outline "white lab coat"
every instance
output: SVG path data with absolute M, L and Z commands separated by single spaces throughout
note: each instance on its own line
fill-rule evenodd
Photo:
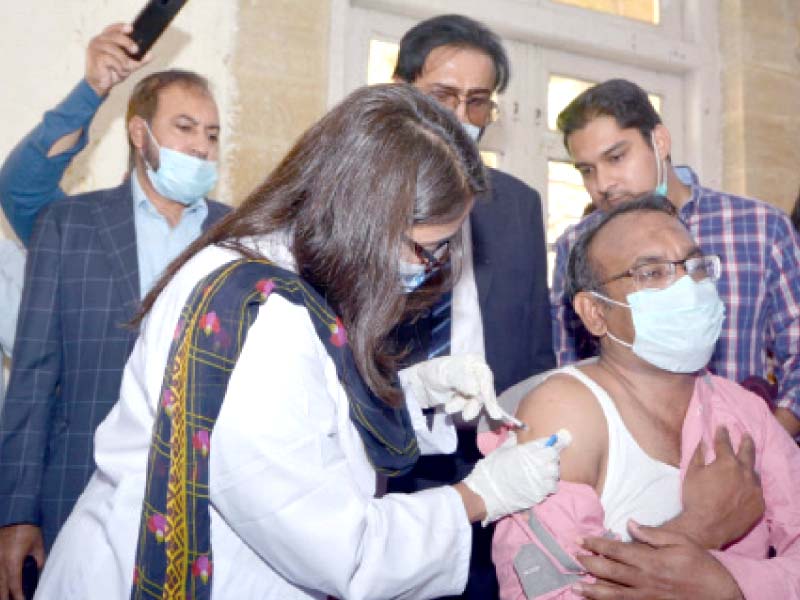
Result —
M 260 309 L 233 373 L 210 443 L 211 532 L 213 552 L 213 598 L 261 598 L 280 599 L 337 597 L 342 599 L 427 598 L 459 593 L 466 583 L 472 532 L 460 496 L 450 487 L 409 495 L 394 494 L 375 499 L 376 476 L 348 414 L 348 401 L 332 363 L 305 310 L 274 294 Z M 132 580 L 149 445 L 167 356 L 181 309 L 196 281 L 237 255 L 230 251 L 214 247 L 203 250 L 178 273 L 152 309 L 125 369 L 119 401 L 97 431 L 94 442 L 97 469 L 55 543 L 41 578 L 36 599 L 127 599 Z

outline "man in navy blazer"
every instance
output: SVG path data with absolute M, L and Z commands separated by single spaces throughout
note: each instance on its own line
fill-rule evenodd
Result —
M 7 216 L 25 241 L 40 205 L 56 201 L 42 211 L 30 238 L 28 260 L 8 394 L 0 425 L 0 597 L 19 592 L 22 558 L 32 553 L 41 568 L 46 553 L 93 471 L 93 432 L 117 400 L 123 368 L 138 332 L 129 325 L 142 299 L 166 265 L 209 226 L 226 214 L 228 207 L 205 199 L 215 182 L 219 132 L 218 110 L 205 78 L 187 71 L 160 71 L 140 80 L 131 95 L 126 122 L 130 147 L 130 173 L 123 183 L 117 187 L 63 199 L 57 184 L 70 160 L 84 146 L 89 122 L 110 88 L 141 66 L 126 53 L 135 51 L 126 25 L 112 25 L 89 44 L 85 80 L 13 150 L 0 173 L 0 199 Z
M 493 373 L 496 392 L 500 393 L 514 384 L 555 365 L 551 341 L 551 326 L 547 285 L 543 217 L 539 194 L 520 180 L 494 169 L 490 169 L 490 195 L 477 199 L 464 231 L 466 256 L 461 276 L 453 291 L 450 354 L 469 353 L 483 355 Z M 394 79 L 412 84 L 454 112 L 468 133 L 477 141 L 494 118 L 497 109 L 491 94 L 505 90 L 509 75 L 508 59 L 498 37 L 482 24 L 461 15 L 442 15 L 419 23 L 405 34 L 401 40 Z M 389 491 L 411 491 L 458 481 L 470 472 L 479 457 L 474 426 L 461 422 L 456 453 L 421 457 L 409 475 L 388 482 Z M 490 554 L 492 528 L 473 528 L 473 549 L 468 583 L 463 597 L 485 600 L 497 597 L 497 583 Z M 418 341 L 436 337 L 435 332 L 416 330 L 413 335 Z

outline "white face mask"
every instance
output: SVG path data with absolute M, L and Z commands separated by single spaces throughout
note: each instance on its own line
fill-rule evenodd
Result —
M 476 143 L 478 142 L 481 136 L 483 129 L 471 123 L 467 122 L 461 122 L 462 126 L 472 140 Z
M 633 344 L 622 341 L 608 331 L 608 336 L 614 341 L 631 349 L 638 356 L 649 363 L 664 370 L 677 373 L 688 373 L 695 372 L 705 367 L 712 355 L 725 317 L 725 309 L 718 295 L 715 284 L 708 278 L 697 282 L 687 274 L 665 289 L 645 289 L 627 295 L 628 304 L 621 303 L 596 292 L 591 292 L 596 297 L 631 310 L 635 333 Z
M 200 201 L 209 193 L 216 183 L 218 176 L 216 162 L 202 159 L 180 152 L 159 145 L 148 124 L 145 123 L 147 130 L 153 142 L 159 150 L 159 166 L 157 171 L 153 170 L 145 159 L 147 175 L 156 191 L 164 197 L 188 206 Z

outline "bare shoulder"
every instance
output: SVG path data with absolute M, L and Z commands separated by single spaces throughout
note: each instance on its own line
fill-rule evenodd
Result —
M 561 453 L 561 472 L 563 480 L 596 485 L 607 446 L 607 427 L 603 413 L 593 393 L 579 380 L 567 374 L 557 374 L 552 376 L 529 393 L 521 402 L 516 415 L 529 426 L 529 431 L 518 433 L 518 440 L 522 442 L 548 436 L 560 429 L 567 429 L 572 434 L 572 444 Z

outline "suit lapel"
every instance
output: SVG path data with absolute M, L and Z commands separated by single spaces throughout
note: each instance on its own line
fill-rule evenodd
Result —
M 202 230 L 204 232 L 227 214 L 231 211 L 231 207 L 215 201 L 207 200 L 208 212 L 207 216 L 202 225 Z
M 492 228 L 493 209 L 492 202 L 487 199 L 478 199 L 469 218 L 472 238 L 472 254 L 474 273 L 481 311 L 484 312 L 490 289 L 492 284 L 493 272 L 490 255 L 491 234 Z
M 121 186 L 109 190 L 92 207 L 98 228 L 100 241 L 106 252 L 111 265 L 113 285 L 117 292 L 123 305 L 133 315 L 140 300 L 138 261 L 136 237 L 130 182 L 127 178 Z

